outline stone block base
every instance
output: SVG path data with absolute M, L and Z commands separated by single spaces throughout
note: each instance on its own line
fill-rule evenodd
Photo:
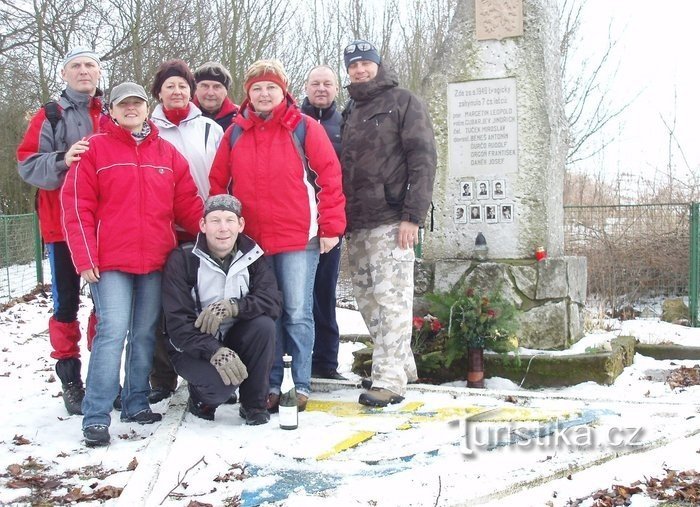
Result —
M 625 368 L 632 364 L 635 351 L 635 337 L 626 336 L 611 340 L 611 351 L 602 352 L 566 355 L 522 355 L 518 357 L 486 352 L 484 356 L 485 378 L 498 377 L 506 378 L 526 388 L 570 386 L 589 381 L 607 385 L 612 384 Z M 438 351 L 415 357 L 421 383 L 440 383 L 458 380 L 465 380 L 467 376 L 467 358 L 454 361 L 448 368 L 445 364 L 443 351 Z M 352 372 L 366 377 L 371 374 L 372 358 L 372 346 L 355 351 Z
M 430 292 L 447 292 L 456 287 L 461 288 L 474 287 L 483 291 L 498 290 L 520 310 L 520 330 L 518 334 L 519 343 L 523 347 L 541 350 L 565 350 L 583 336 L 583 308 L 586 296 L 586 259 L 582 257 L 549 258 L 539 262 L 532 260 L 509 260 L 482 262 L 470 260 L 451 260 L 421 261 L 416 264 L 416 297 L 414 301 L 414 315 L 424 315 L 428 310 L 429 305 L 422 296 Z

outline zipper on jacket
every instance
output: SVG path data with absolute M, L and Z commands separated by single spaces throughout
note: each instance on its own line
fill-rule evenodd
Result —
M 135 150 L 137 163 L 138 179 L 137 177 L 138 185 L 138 198 L 139 216 L 144 217 L 143 208 L 143 175 L 140 160 L 139 144 L 135 141 Z M 144 244 L 143 246 L 144 238 L 143 230 L 139 235 L 140 241 L 140 250 L 141 254 L 140 256 L 142 264 L 140 271 L 143 272 L 145 268 Z M 140 227 L 143 227 L 144 220 L 140 220 Z

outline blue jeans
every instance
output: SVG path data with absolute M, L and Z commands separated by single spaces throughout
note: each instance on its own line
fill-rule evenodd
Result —
M 86 391 L 82 406 L 83 414 L 83 428 L 97 424 L 109 425 L 113 401 L 118 394 L 122 352 L 126 338 L 125 375 L 122 396 L 122 417 L 130 417 L 150 407 L 147 398 L 149 391 L 148 376 L 151 368 L 154 349 L 156 324 L 161 313 L 161 272 L 152 272 L 141 276 L 118 271 L 102 272 L 98 282 L 90 285 L 97 315 L 97 330 L 90 357 L 86 385 Z
M 319 247 L 313 249 L 276 254 L 269 257 L 277 278 L 278 285 L 283 297 L 283 309 L 281 317 L 276 322 L 277 330 L 274 362 L 270 375 L 270 392 L 279 393 L 283 375 L 282 357 L 285 353 L 292 356 L 292 373 L 297 393 L 309 396 L 314 339 L 313 294 L 315 275 L 319 258 Z

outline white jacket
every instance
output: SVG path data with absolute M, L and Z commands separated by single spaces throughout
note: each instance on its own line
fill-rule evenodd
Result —
M 209 173 L 218 147 L 223 136 L 223 130 L 216 122 L 203 116 L 201 110 L 191 103 L 188 116 L 177 125 L 173 124 L 166 118 L 161 103 L 154 108 L 151 118 L 158 128 L 162 138 L 174 145 L 177 150 L 182 154 L 189 163 L 190 171 L 200 194 L 205 201 L 208 197 L 210 188 L 209 179 Z

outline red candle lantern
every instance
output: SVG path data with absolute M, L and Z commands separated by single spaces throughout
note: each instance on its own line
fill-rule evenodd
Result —
M 547 252 L 545 248 L 541 246 L 536 248 L 535 253 L 535 257 L 537 261 L 541 261 L 547 257 Z

